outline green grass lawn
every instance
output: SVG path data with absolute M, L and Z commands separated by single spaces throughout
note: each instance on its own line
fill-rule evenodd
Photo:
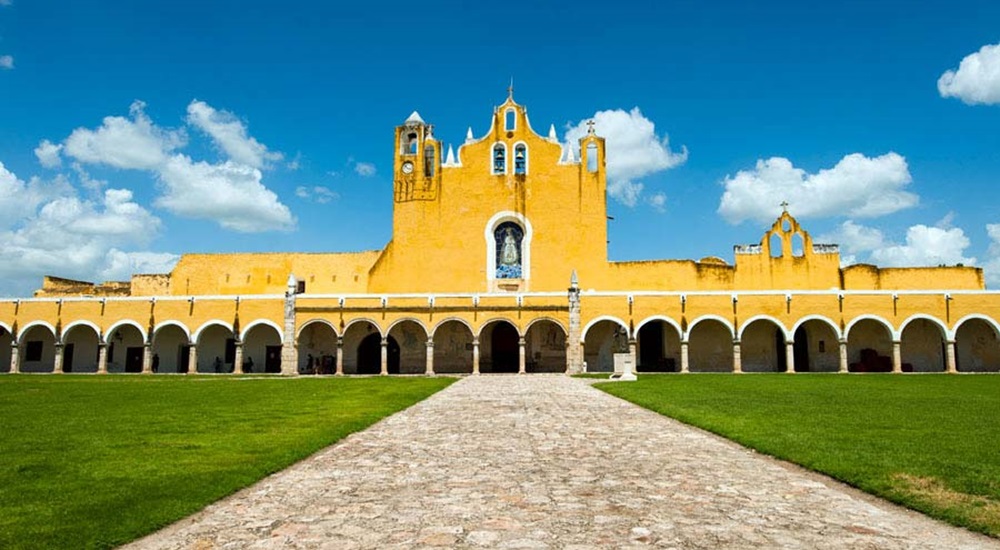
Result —
M 595 384 L 602 390 L 681 421 L 721 435 L 762 452 L 826 474 L 877 495 L 958 525 L 1000 537 L 1000 376 L 904 375 L 764 375 L 723 375 L 641 376 L 637 382 Z
M 38 376 L 6 375 L 0 379 L 0 548 L 32 547 L 97 548 L 119 545 L 184 517 L 229 494 L 395 412 L 404 409 L 452 383 L 452 378 L 310 378 L 306 379 L 143 376 Z

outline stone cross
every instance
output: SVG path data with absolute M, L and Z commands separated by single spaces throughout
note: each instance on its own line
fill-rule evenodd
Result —
M 587 122 L 588 130 L 588 134 L 594 134 L 594 126 L 595 124 L 594 120 L 588 120 Z

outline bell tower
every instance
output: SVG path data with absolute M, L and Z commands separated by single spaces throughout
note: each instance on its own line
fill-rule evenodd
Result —
M 397 204 L 414 201 L 433 201 L 437 199 L 440 185 L 441 145 L 433 136 L 433 126 L 425 123 L 415 110 L 401 126 L 396 127 L 396 150 L 394 166 L 394 199 Z

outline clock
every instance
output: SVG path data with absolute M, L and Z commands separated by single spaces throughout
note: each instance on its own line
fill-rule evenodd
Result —
M 408 161 L 407 161 L 402 164 L 402 165 L 401 169 L 404 174 L 409 174 L 413 172 L 413 170 L 414 166 L 412 162 Z

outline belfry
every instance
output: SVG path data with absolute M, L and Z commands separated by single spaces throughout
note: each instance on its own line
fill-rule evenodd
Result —
M 1000 372 L 1000 294 L 985 289 L 982 269 L 971 267 L 880 268 L 872 265 L 841 266 L 838 245 L 816 243 L 786 208 L 757 243 L 735 246 L 732 264 L 721 258 L 619 262 L 608 260 L 605 141 L 594 124 L 577 143 L 561 144 L 553 128 L 544 136 L 533 131 L 526 109 L 510 95 L 493 111 L 487 132 L 476 138 L 471 128 L 459 148 L 446 147 L 434 136 L 434 128 L 415 111 L 394 130 L 392 239 L 380 250 L 338 253 L 185 254 L 170 274 L 133 276 L 130 281 L 95 284 L 47 276 L 33 298 L 0 300 L 0 369 L 10 372 L 67 373 L 160 373 L 403 374 L 570 373 L 612 371 L 617 363 L 631 363 L 641 372 Z

